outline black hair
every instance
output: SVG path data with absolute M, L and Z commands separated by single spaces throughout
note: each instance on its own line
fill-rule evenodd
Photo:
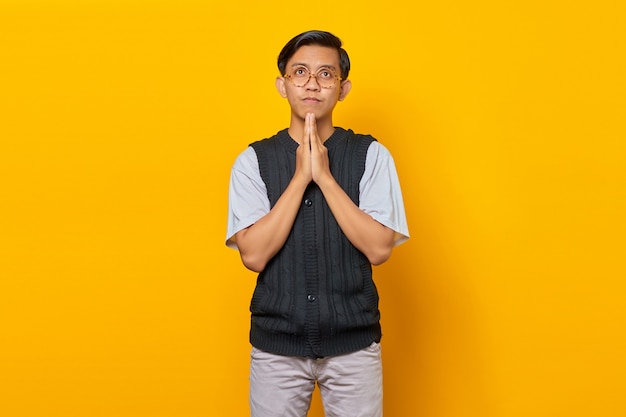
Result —
M 311 30 L 300 34 L 291 39 L 282 49 L 278 57 L 277 64 L 281 75 L 285 74 L 286 67 L 287 63 L 300 47 L 307 45 L 316 45 L 333 48 L 337 50 L 339 54 L 341 77 L 343 80 L 347 79 L 350 69 L 350 62 L 348 54 L 342 47 L 342 41 L 336 36 L 329 32 L 315 30 Z

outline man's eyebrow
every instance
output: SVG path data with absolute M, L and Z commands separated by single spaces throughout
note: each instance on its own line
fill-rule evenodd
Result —
M 318 69 L 322 68 L 326 68 L 334 70 L 336 70 L 336 68 L 334 65 L 328 64 L 321 64 Z M 307 68 L 310 66 L 305 63 L 298 62 L 294 62 L 291 66 L 293 68 L 299 66 L 303 66 Z

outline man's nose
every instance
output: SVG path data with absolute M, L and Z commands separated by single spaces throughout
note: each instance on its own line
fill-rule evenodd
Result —
M 305 85 L 306 89 L 313 90 L 319 90 L 320 88 L 320 86 L 316 77 L 316 75 L 312 74 L 310 74 L 309 79 Z

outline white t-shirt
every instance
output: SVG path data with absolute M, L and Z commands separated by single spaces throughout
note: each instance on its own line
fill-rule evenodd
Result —
M 397 173 L 393 159 L 389 151 L 380 142 L 374 141 L 369 147 L 367 153 L 364 173 L 359 184 L 359 208 L 383 225 L 395 231 L 395 246 L 405 242 L 409 237 L 408 228 L 402 195 Z M 236 159 L 231 172 L 228 201 L 228 214 L 226 240 L 226 246 L 237 249 L 234 234 L 252 225 L 270 211 L 270 205 L 265 184 L 261 177 L 256 153 L 252 147 L 248 147 Z

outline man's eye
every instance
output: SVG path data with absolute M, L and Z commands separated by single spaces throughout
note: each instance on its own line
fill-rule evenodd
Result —
M 320 77 L 325 79 L 329 79 L 332 78 L 333 75 L 332 74 L 330 71 L 322 71 L 317 75 Z
M 295 70 L 294 73 L 297 76 L 302 76 L 306 74 L 307 73 L 306 69 L 303 68 L 299 68 Z

